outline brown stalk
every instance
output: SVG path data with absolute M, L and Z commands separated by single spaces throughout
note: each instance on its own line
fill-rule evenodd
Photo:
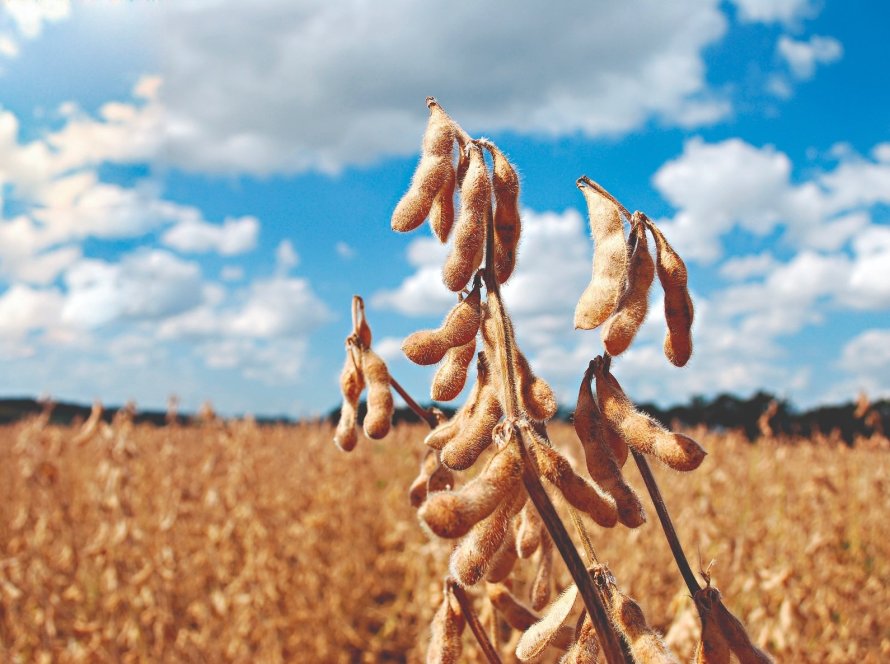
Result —
M 453 578 L 448 577 L 445 582 L 458 601 L 467 624 L 474 635 L 478 643 L 480 648 L 490 664 L 501 664 L 501 659 L 491 643 L 485 630 L 472 608 L 472 603 L 465 591 Z
M 647 460 L 644 455 L 631 446 L 630 450 L 648 491 L 668 543 L 677 565 L 691 595 L 695 595 L 701 588 L 695 576 L 683 550 L 665 502 Z M 604 369 L 609 372 L 612 357 L 607 353 L 603 353 Z
M 624 664 L 632 660 L 626 659 L 604 603 L 573 542 L 540 481 L 527 447 L 528 443 L 521 429 L 516 427 L 521 457 L 523 464 L 523 482 L 528 493 L 567 567 L 576 585 L 596 630 L 606 661 L 610 664 Z M 494 263 L 494 239 L 493 216 L 489 207 L 483 277 L 485 282 L 490 312 L 496 323 L 497 347 L 503 350 L 497 359 L 501 367 L 502 374 L 506 378 L 504 411 L 508 420 L 515 419 L 518 414 L 516 380 L 513 370 L 512 356 L 514 352 L 511 336 L 506 333 L 508 322 L 501 299 Z
M 419 417 L 429 425 L 431 429 L 435 429 L 438 424 L 438 418 L 431 410 L 425 409 L 416 402 L 395 379 L 391 374 L 390 376 L 390 383 L 393 388 L 400 396 L 408 407 Z

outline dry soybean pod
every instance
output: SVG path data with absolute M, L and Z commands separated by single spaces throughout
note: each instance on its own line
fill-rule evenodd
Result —
M 636 410 L 613 375 L 605 369 L 602 358 L 594 358 L 593 370 L 596 376 L 596 389 L 601 412 L 609 424 L 622 435 L 628 444 L 643 453 L 653 455 L 673 469 L 680 471 L 690 471 L 696 469 L 702 462 L 707 453 L 697 442 L 685 435 L 668 431 L 652 418 Z
M 453 347 L 446 352 L 443 363 L 437 370 L 431 386 L 431 398 L 435 401 L 450 401 L 456 398 L 464 388 L 466 382 L 468 368 L 475 355 L 476 341 L 475 337 L 462 346 Z
M 655 224 L 644 215 L 641 216 L 655 239 L 657 259 L 655 268 L 664 291 L 664 304 L 667 329 L 664 345 L 665 356 L 676 366 L 683 367 L 688 361 L 692 352 L 691 328 L 694 316 L 694 306 L 688 291 L 688 274 L 685 264 Z
M 596 664 L 599 651 L 599 644 L 596 636 L 596 632 L 590 619 L 588 614 L 585 612 L 583 621 L 579 630 L 578 637 L 561 659 L 558 664 Z
M 514 167 L 496 145 L 486 139 L 478 141 L 491 153 L 493 162 L 492 177 L 492 186 L 496 205 L 494 215 L 495 272 L 498 283 L 505 283 L 514 270 L 521 229 L 521 222 L 518 205 L 520 188 L 519 179 Z
M 385 437 L 390 431 L 392 418 L 394 411 L 394 403 L 390 386 L 390 377 L 386 366 L 382 359 L 371 349 L 365 349 L 362 353 L 362 370 L 368 385 L 368 394 L 367 401 L 368 409 L 363 426 L 365 434 L 368 438 L 377 439 Z
M 427 436 L 424 441 L 426 445 L 440 451 L 455 437 L 459 434 L 466 421 L 472 418 L 481 405 L 484 389 L 489 383 L 491 376 L 484 352 L 479 352 L 477 362 L 477 378 L 465 403 L 450 420 L 440 425 Z
M 533 503 L 528 502 L 521 511 L 516 536 L 516 543 L 517 553 L 520 558 L 525 559 L 530 558 L 540 545 L 542 529 L 544 528 L 543 522 Z
M 550 419 L 556 414 L 558 407 L 554 394 L 548 383 L 533 373 L 528 362 L 516 345 L 514 340 L 514 371 L 517 378 L 517 386 L 520 393 L 521 402 L 528 416 L 532 419 L 538 421 L 544 421 Z
M 541 541 L 538 568 L 530 590 L 530 600 L 532 608 L 537 611 L 542 610 L 550 601 L 553 577 L 553 554 L 554 544 L 548 532 L 544 530 L 541 535 Z
M 396 206 L 391 219 L 391 226 L 393 230 L 401 232 L 411 231 L 421 225 L 430 212 L 434 200 L 454 168 L 452 164 L 455 135 L 453 122 L 434 99 L 428 98 L 427 102 L 430 112 L 428 123 L 423 139 L 421 157 L 414 175 L 409 189 Z
M 576 306 L 574 324 L 576 329 L 593 329 L 600 325 L 613 313 L 624 288 L 628 259 L 621 209 L 616 201 L 601 187 L 583 175 L 576 183 L 586 200 L 594 246 L 592 278 Z
M 439 362 L 449 349 L 467 344 L 476 337 L 481 321 L 481 284 L 478 278 L 471 292 L 451 309 L 439 329 L 418 331 L 406 338 L 401 348 L 410 361 L 420 365 L 430 365 Z
M 642 610 L 637 602 L 620 592 L 615 585 L 610 583 L 610 598 L 609 607 L 612 620 L 622 633 L 628 645 L 635 660 L 641 664 L 678 664 L 677 660 L 667 647 L 662 638 L 655 630 L 648 625 Z
M 461 636 L 464 629 L 465 619 L 456 600 L 446 585 L 443 600 L 431 623 L 431 634 L 427 654 L 427 664 L 457 664 L 460 660 L 462 648 Z
M 515 535 L 514 528 L 508 528 L 505 538 L 488 571 L 485 577 L 486 581 L 490 583 L 497 583 L 506 579 L 511 573 L 514 567 L 518 557 L 516 551 Z
M 454 246 L 443 267 L 443 282 L 450 291 L 458 292 L 464 289 L 481 263 L 485 241 L 485 233 L 487 218 L 491 208 L 491 184 L 481 148 L 475 143 L 468 143 L 469 161 L 468 169 L 461 188 L 461 209 L 455 228 Z
M 429 214 L 430 225 L 435 235 L 442 243 L 446 242 L 450 234 L 454 221 L 454 194 L 456 182 L 456 175 L 453 169 L 449 169 L 445 181 L 433 201 Z
M 432 449 L 428 449 L 421 462 L 420 472 L 413 482 L 409 490 L 409 496 L 412 507 L 418 508 L 424 501 L 430 493 L 446 490 L 454 485 L 453 473 L 439 461 L 437 452 Z
M 420 470 L 418 475 L 412 483 L 409 490 L 409 497 L 412 507 L 417 508 L 423 503 L 427 496 L 428 490 L 428 482 L 432 473 L 438 465 L 438 461 L 435 450 L 430 449 L 426 451 L 420 465 Z
M 358 402 L 365 385 L 363 374 L 360 368 L 361 360 L 355 360 L 355 353 L 361 351 L 348 344 L 345 363 L 340 375 L 340 383 L 343 400 L 340 416 L 333 440 L 339 449 L 347 452 L 353 450 L 357 442 L 357 429 L 356 425 Z
M 516 650 L 517 657 L 523 661 L 529 661 L 541 655 L 547 646 L 551 644 L 574 607 L 578 594 L 577 587 L 573 584 L 549 606 L 539 621 L 527 629 L 520 640 Z
M 704 587 L 695 594 L 694 601 L 699 614 L 702 628 L 701 633 L 701 639 L 695 650 L 695 664 L 730 664 L 730 648 L 722 632 L 714 614 L 716 605 L 720 600 L 719 592 L 714 587 Z
M 655 264 L 649 252 L 644 225 L 640 218 L 641 213 L 634 212 L 631 232 L 634 239 L 625 291 L 619 300 L 615 310 L 602 327 L 601 334 L 606 351 L 613 356 L 621 355 L 632 342 L 648 312 L 648 297 L 655 273 Z
M 574 427 L 585 453 L 586 465 L 591 478 L 613 496 L 616 502 L 619 522 L 633 529 L 645 523 L 645 513 L 637 495 L 625 481 L 610 448 L 605 443 L 605 438 L 609 433 L 615 435 L 605 422 L 592 393 L 591 382 L 593 369 L 591 363 L 584 375 L 579 391 L 579 395 L 574 416 Z
M 418 515 L 422 522 L 436 535 L 443 538 L 455 538 L 462 537 L 477 523 L 488 516 L 514 492 L 520 481 L 522 469 L 520 457 L 509 448 L 506 448 L 493 457 L 484 471 L 457 491 L 441 491 L 429 496 L 419 510 Z
M 769 664 L 774 661 L 768 654 L 754 645 L 741 622 L 727 609 L 717 593 L 717 601 L 714 604 L 714 614 L 720 629 L 732 652 L 738 659 L 740 664 Z
M 480 395 L 479 406 L 472 415 L 464 418 L 460 429 L 455 436 L 450 439 L 441 450 L 441 460 L 445 465 L 454 470 L 464 470 L 473 465 L 479 456 L 492 442 L 494 429 L 504 413 L 495 390 L 490 386 L 484 386 Z
M 603 491 L 596 485 L 584 479 L 575 472 L 568 460 L 544 441 L 523 421 L 520 425 L 534 443 L 531 448 L 540 473 L 558 488 L 569 504 L 593 518 L 600 525 L 607 528 L 614 527 L 617 522 L 617 508 L 614 499 Z
M 452 553 L 449 565 L 452 576 L 463 586 L 470 586 L 479 582 L 484 576 L 491 565 L 506 536 L 506 532 L 512 525 L 512 521 L 527 499 L 526 492 L 518 487 L 514 494 L 505 500 L 487 517 L 472 527 L 469 533 L 462 538 Z
M 356 294 L 353 298 L 352 316 L 354 335 L 358 339 L 360 348 L 370 348 L 372 341 L 372 334 L 365 315 L 365 311 L 363 299 Z

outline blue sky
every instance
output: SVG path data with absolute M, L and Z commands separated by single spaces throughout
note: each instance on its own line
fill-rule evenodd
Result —
M 664 325 L 658 296 L 636 343 L 614 366 L 630 395 L 671 405 L 693 396 L 771 390 L 801 406 L 849 400 L 862 388 L 873 396 L 890 396 L 890 94 L 886 73 L 888 9 L 881 3 L 821 3 L 804 0 L 559 2 L 519 9 L 515 3 L 383 2 L 94 2 L 7 0 L 0 13 L 0 393 L 116 403 L 132 398 L 144 407 L 161 407 L 172 392 L 190 409 L 209 399 L 224 413 L 311 415 L 334 407 L 352 293 L 365 295 L 377 347 L 401 382 L 423 400 L 432 372 L 400 357 L 399 341 L 417 328 L 436 326 L 452 301 L 437 275 L 445 252 L 425 228 L 404 236 L 389 231 L 389 216 L 412 176 L 426 116 L 424 96 L 433 94 L 469 132 L 493 138 L 521 170 L 524 231 L 518 268 L 505 293 L 525 352 L 569 408 L 587 360 L 602 350 L 598 333 L 572 331 L 573 306 L 589 278 L 592 247 L 575 178 L 587 173 L 632 208 L 647 211 L 687 260 L 696 308 L 696 352 L 686 369 L 675 369 L 660 354 Z

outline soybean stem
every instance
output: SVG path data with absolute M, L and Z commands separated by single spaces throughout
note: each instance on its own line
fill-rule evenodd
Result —
M 475 637 L 483 653 L 490 664 L 501 664 L 501 660 L 489 639 L 484 628 L 473 610 L 472 603 L 465 591 L 453 578 L 447 577 L 446 583 L 450 591 L 453 593 L 459 604 L 464 617 L 467 623 Z
M 431 428 L 435 428 L 438 424 L 438 420 L 435 414 L 429 410 L 425 409 L 416 402 L 405 390 L 398 382 L 395 378 L 390 375 L 390 384 L 401 397 L 409 408 L 419 417 L 427 423 Z

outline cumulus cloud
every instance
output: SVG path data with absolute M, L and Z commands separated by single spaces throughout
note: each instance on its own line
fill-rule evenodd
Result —
M 96 327 L 120 320 L 159 320 L 184 312 L 200 303 L 202 289 L 201 271 L 196 263 L 184 261 L 165 251 L 145 249 L 126 256 L 117 264 L 93 259 L 84 259 L 70 268 L 65 274 L 66 296 L 61 319 L 70 324 L 87 327 Z
M 163 63 L 161 97 L 166 113 L 166 159 L 186 168 L 215 172 L 337 171 L 345 165 L 370 163 L 382 156 L 414 153 L 426 118 L 423 99 L 433 93 L 468 129 L 554 135 L 581 133 L 590 136 L 623 134 L 653 119 L 686 127 L 714 122 L 729 112 L 728 102 L 708 86 L 702 51 L 725 34 L 726 20 L 716 0 L 700 0 L 567 3 L 527 6 L 520 12 L 508 1 L 457 5 L 441 0 L 419 3 L 402 0 L 345 6 L 317 1 L 295 4 L 281 0 L 268 0 L 241 6 L 212 1 L 175 3 L 166 7 L 165 47 L 172 55 Z
M 19 53 L 21 40 L 34 39 L 42 33 L 45 24 L 58 22 L 67 18 L 70 14 L 70 0 L 42 0 L 36 3 L 29 0 L 7 0 L 0 5 L 0 55 L 8 57 L 16 57 Z
M 813 77 L 818 64 L 829 64 L 840 59 L 843 54 L 843 48 L 840 42 L 835 38 L 815 35 L 805 42 L 796 40 L 784 34 L 778 41 L 777 49 L 780 56 L 785 60 L 794 76 L 800 80 L 806 80 Z
M 181 252 L 194 253 L 202 253 L 215 252 L 227 257 L 247 252 L 255 248 L 260 226 L 258 220 L 250 215 L 238 218 L 226 218 L 221 226 L 196 219 L 187 219 L 168 229 L 162 237 L 162 243 Z
M 739 13 L 739 17 L 743 22 L 782 23 L 792 23 L 800 19 L 812 17 L 816 12 L 813 0 L 731 0 L 736 6 Z
M 655 188 L 678 210 L 670 220 L 663 220 L 664 228 L 675 245 L 687 258 L 706 263 L 715 261 L 723 255 L 722 236 L 737 227 L 763 237 L 781 227 L 784 241 L 793 247 L 833 250 L 843 247 L 871 221 L 867 211 L 873 205 L 890 203 L 890 164 L 852 154 L 842 157 L 834 169 L 818 173 L 799 183 L 792 182 L 792 160 L 772 146 L 757 147 L 736 138 L 716 143 L 707 143 L 698 137 L 687 142 L 681 155 L 663 165 L 654 176 Z

